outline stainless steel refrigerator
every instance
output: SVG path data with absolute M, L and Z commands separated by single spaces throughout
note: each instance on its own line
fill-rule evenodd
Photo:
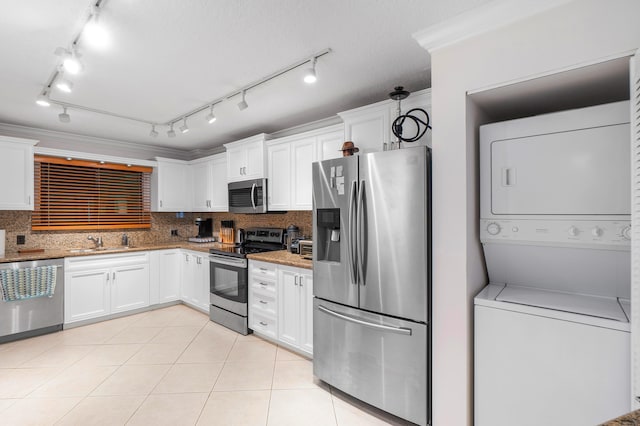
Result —
M 412 422 L 424 425 L 430 423 L 431 391 L 430 309 L 431 287 L 430 150 L 426 147 L 409 148 L 341 158 L 313 163 L 313 244 L 314 310 L 313 314 L 314 376 L 359 399 Z

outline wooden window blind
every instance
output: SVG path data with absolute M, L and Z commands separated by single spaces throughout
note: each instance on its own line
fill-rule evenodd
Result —
M 32 230 L 91 230 L 151 228 L 150 208 L 150 179 L 152 167 L 130 166 L 118 164 L 101 164 L 97 162 L 35 155 L 35 205 L 32 217 Z

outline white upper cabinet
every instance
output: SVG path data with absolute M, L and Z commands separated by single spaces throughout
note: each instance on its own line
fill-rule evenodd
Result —
M 317 136 L 317 160 L 320 161 L 342 157 L 341 148 L 345 140 L 344 125 L 337 125 L 326 129 L 327 131 Z
M 0 183 L 0 210 L 34 210 L 34 146 L 39 141 L 2 136 L 0 136 Z
M 196 160 L 192 160 L 189 166 L 191 170 L 191 189 L 192 199 L 191 204 L 193 212 L 223 212 L 228 211 L 227 168 L 227 155 L 224 153 Z
M 353 141 L 361 154 L 382 151 L 385 145 L 397 140 L 392 131 L 392 125 L 397 116 L 397 101 L 386 100 L 374 104 L 339 113 L 344 122 L 344 136 L 345 140 Z M 431 116 L 431 89 L 427 89 L 413 93 L 401 103 L 401 113 L 405 114 L 413 108 L 420 108 L 426 110 Z M 431 131 L 429 130 L 418 141 L 411 143 L 402 143 L 402 147 L 408 147 L 422 145 L 431 145 Z M 408 118 L 403 125 L 403 136 L 407 138 L 416 135 L 415 123 Z M 411 113 L 424 122 L 426 118 L 422 112 Z
M 343 142 L 342 125 L 336 125 L 303 133 L 272 140 L 267 143 L 268 173 L 268 207 L 270 211 L 285 210 L 312 210 L 312 181 L 311 164 L 321 159 L 320 155 L 325 149 L 329 154 L 335 149 L 336 154 L 340 154 L 339 150 Z
M 265 142 L 268 136 L 264 133 L 229 144 L 224 144 L 227 154 L 227 181 L 231 182 L 264 178 L 265 176 Z
M 156 158 L 157 165 L 152 174 L 152 211 L 161 211 L 174 212 L 191 211 L 191 187 L 190 170 L 188 162 L 184 161 L 164 158 Z

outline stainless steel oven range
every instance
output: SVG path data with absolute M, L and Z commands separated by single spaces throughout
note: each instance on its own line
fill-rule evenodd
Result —
M 278 250 L 283 250 L 284 230 L 277 228 L 248 228 L 245 234 L 245 242 L 240 245 L 220 245 L 210 250 L 210 319 L 215 322 L 244 335 L 249 334 L 248 323 L 248 267 L 247 254 Z

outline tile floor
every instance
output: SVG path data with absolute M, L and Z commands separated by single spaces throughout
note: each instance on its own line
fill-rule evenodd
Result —
M 406 424 L 400 420 L 351 398 L 313 378 L 311 361 L 255 336 L 241 336 L 209 321 L 208 316 L 183 305 L 165 308 L 10 343 L 0 344 L 0 425 L 183 425 L 368 425 Z

